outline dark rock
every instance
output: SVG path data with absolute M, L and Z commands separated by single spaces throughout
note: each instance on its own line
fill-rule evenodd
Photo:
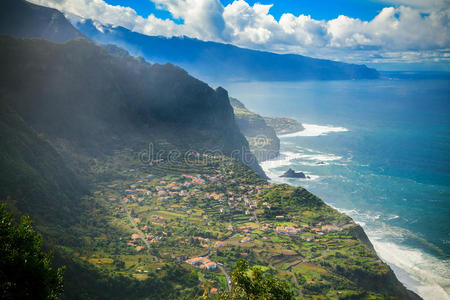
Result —
M 290 169 L 287 171 L 282 175 L 280 177 L 292 178 L 296 178 L 309 179 L 310 177 L 305 175 L 303 172 L 295 172 L 294 170 Z

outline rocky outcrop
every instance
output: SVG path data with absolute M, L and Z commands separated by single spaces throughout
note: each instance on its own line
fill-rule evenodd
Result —
M 309 179 L 310 177 L 306 175 L 302 172 L 296 172 L 292 169 L 291 168 L 282 175 L 279 177 L 294 178 Z
M 288 134 L 304 130 L 304 128 L 301 123 L 291 118 L 279 117 L 271 118 L 273 117 L 264 117 L 264 119 L 267 125 L 272 127 L 278 135 L 281 135 Z

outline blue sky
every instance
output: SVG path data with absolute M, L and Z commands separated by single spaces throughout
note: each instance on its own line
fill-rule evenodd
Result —
M 261 0 L 89 0 L 28 0 L 35 3 L 55 8 L 64 12 L 74 20 L 91 19 L 100 27 L 104 25 L 121 26 L 146 35 L 175 36 L 187 36 L 203 40 L 234 44 L 241 47 L 279 53 L 292 53 L 353 63 L 360 63 L 385 69 L 402 69 L 450 70 L 450 0 Z
M 321 19 L 330 20 L 336 18 L 340 15 L 345 15 L 354 18 L 359 18 L 366 21 L 373 19 L 386 5 L 385 3 L 378 1 L 350 0 L 280 0 L 276 1 L 270 0 L 248 0 L 247 3 L 251 5 L 256 3 L 267 4 L 274 4 L 270 11 L 275 18 L 279 19 L 283 13 L 289 12 L 295 15 L 305 14 L 310 15 L 315 19 Z M 155 4 L 149 0 L 106 0 L 107 4 L 115 5 L 128 6 L 134 9 L 141 16 L 146 17 L 152 13 L 156 16 L 164 19 L 168 18 L 175 20 L 170 13 L 164 10 L 157 9 Z M 235 0 L 221 0 L 221 3 L 225 6 L 233 2 Z

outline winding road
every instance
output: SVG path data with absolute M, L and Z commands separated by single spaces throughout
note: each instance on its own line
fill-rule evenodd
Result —
M 231 291 L 231 280 L 228 274 L 225 269 L 222 265 L 217 264 L 218 267 L 224 275 L 226 279 L 228 291 Z
M 143 237 L 145 237 L 144 233 L 140 230 L 135 222 L 131 216 L 127 208 L 127 206 L 124 202 L 123 206 L 125 210 L 127 216 L 130 222 L 134 229 L 137 233 L 138 234 L 140 239 L 143 241 L 149 251 L 150 248 L 148 240 Z

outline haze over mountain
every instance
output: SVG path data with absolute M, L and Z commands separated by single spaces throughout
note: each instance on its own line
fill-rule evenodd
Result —
M 160 63 L 171 62 L 184 68 L 194 75 L 206 80 L 230 80 L 290 81 L 301 80 L 336 80 L 359 79 L 373 79 L 379 76 L 377 71 L 362 65 L 348 64 L 329 60 L 317 59 L 299 55 L 289 54 L 278 54 L 241 48 L 232 45 L 213 42 L 208 42 L 186 37 L 176 37 L 168 38 L 160 36 L 149 36 L 134 32 L 122 27 L 114 27 L 106 25 L 101 25 L 91 20 L 77 21 L 73 23 L 82 33 L 104 44 L 115 44 L 126 49 L 136 55 L 141 55 L 150 61 Z

